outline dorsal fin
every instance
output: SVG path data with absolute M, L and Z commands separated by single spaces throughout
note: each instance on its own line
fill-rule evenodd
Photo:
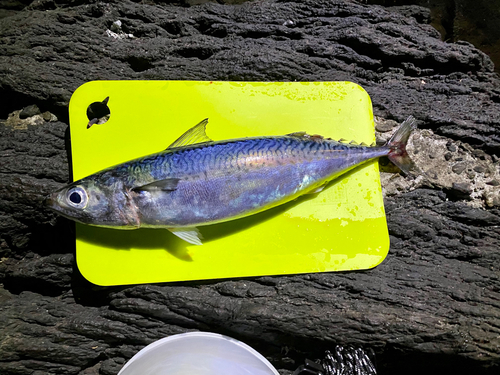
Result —
M 318 134 L 315 134 L 313 135 L 308 136 L 312 139 L 319 140 L 325 139 L 324 138 L 324 137 Z
M 360 146 L 368 146 L 368 144 L 364 142 L 362 142 L 361 141 Z
M 338 142 L 343 143 L 347 142 L 348 140 L 344 138 L 340 138 L 338 141 Z
M 351 145 L 358 145 L 358 143 L 356 141 L 352 140 L 348 143 Z
M 288 134 L 287 135 L 287 136 L 291 136 L 299 138 L 304 138 L 309 139 L 314 141 L 323 140 L 324 138 L 323 136 L 316 134 L 310 135 L 303 131 L 299 132 L 296 132 Z
M 188 145 L 212 141 L 206 134 L 206 126 L 208 123 L 208 118 L 206 118 L 183 134 L 166 149 L 178 147 L 186 146 Z
M 299 138 L 303 137 L 307 137 L 308 136 L 306 132 L 305 131 L 301 131 L 299 132 L 295 132 L 287 134 L 287 136 L 299 137 Z

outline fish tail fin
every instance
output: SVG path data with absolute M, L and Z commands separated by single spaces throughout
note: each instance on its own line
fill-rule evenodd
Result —
M 409 116 L 400 126 L 385 145 L 389 150 L 388 156 L 389 160 L 403 171 L 407 175 L 412 176 L 412 170 L 416 171 L 416 167 L 414 163 L 410 158 L 407 152 L 406 148 L 409 137 L 414 129 L 416 128 L 415 119 L 413 116 Z

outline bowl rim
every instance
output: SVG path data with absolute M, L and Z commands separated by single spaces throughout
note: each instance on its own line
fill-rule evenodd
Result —
M 279 375 L 278 371 L 275 368 L 262 354 L 243 342 L 228 336 L 211 332 L 196 331 L 192 332 L 188 332 L 179 334 L 175 334 L 158 340 L 146 346 L 134 355 L 122 368 L 117 375 L 121 375 L 131 363 L 138 360 L 146 354 L 159 346 L 179 340 L 188 340 L 201 337 L 215 339 L 218 341 L 223 340 L 229 341 L 234 344 L 244 349 L 257 358 L 272 371 L 275 375 Z

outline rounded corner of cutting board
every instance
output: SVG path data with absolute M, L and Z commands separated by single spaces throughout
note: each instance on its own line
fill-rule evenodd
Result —
M 97 286 L 102 287 L 106 287 L 114 285 L 119 285 L 112 282 L 106 281 L 106 275 L 102 273 L 98 273 L 92 272 L 92 269 L 88 267 L 87 260 L 83 261 L 81 258 L 82 254 L 84 258 L 87 258 L 86 254 L 81 251 L 79 252 L 77 248 L 76 255 L 76 265 L 78 270 L 85 280 Z

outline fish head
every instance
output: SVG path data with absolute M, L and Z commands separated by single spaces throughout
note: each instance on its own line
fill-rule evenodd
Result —
M 127 200 L 125 195 L 118 190 L 108 186 L 100 185 L 91 179 L 84 179 L 66 186 L 48 196 L 45 201 L 46 206 L 65 217 L 80 223 L 98 226 L 125 227 L 130 226 L 137 226 L 134 220 L 127 219 L 131 216 L 127 209 Z

